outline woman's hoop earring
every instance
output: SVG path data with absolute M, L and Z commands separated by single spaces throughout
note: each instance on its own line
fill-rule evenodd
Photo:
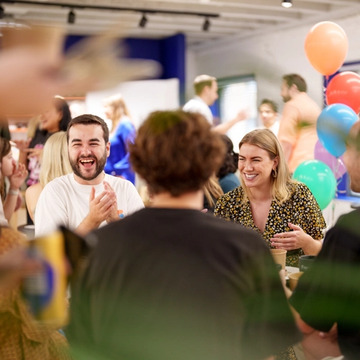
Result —
M 273 178 L 277 178 L 278 173 L 277 170 L 278 169 L 274 169 L 273 168 L 272 173 Z

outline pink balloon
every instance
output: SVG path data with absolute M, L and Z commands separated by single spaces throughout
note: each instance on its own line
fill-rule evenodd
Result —
M 343 157 L 342 156 L 337 158 L 329 153 L 318 140 L 315 146 L 314 155 L 315 159 L 323 162 L 329 166 L 333 172 L 335 176 L 336 180 L 342 177 L 346 172 L 347 171 L 343 161 Z

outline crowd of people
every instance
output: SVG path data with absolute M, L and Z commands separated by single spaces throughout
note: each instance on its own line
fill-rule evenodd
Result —
M 213 76 L 199 75 L 194 82 L 195 97 L 180 110 L 152 112 L 136 131 L 122 95 L 118 94 L 104 100 L 105 114 L 112 124 L 110 130 L 104 119 L 92 114 L 82 114 L 71 119 L 69 108 L 64 98 L 53 97 L 40 107 L 31 138 L 15 143 L 21 153 L 18 165 L 12 158 L 10 140 L 0 139 L 1 186 L 0 223 L 0 358 L 14 360 L 49 359 L 136 359 L 140 360 L 282 359 L 315 360 L 329 357 L 349 360 L 358 359 L 360 354 L 360 287 L 356 279 L 360 272 L 360 248 L 359 209 L 340 218 L 336 225 L 324 235 L 327 226 L 317 201 L 307 186 L 292 179 L 292 174 L 299 163 L 313 157 L 316 140 L 316 120 L 321 110 L 306 93 L 306 81 L 296 73 L 283 76 L 281 92 L 285 105 L 280 118 L 276 102 L 265 98 L 259 105 L 260 127 L 245 135 L 237 147 L 225 134 L 232 126 L 248 117 L 243 111 L 230 121 L 214 126 L 210 106 L 217 98 L 217 82 Z M 68 323 L 63 329 L 35 322 L 21 294 L 20 282 L 24 277 L 44 272 L 44 266 L 37 258 L 29 258 L 24 250 L 24 238 L 8 225 L 8 221 L 19 205 L 19 189 L 25 181 L 29 187 L 26 191 L 26 204 L 37 237 L 49 235 L 63 225 L 91 250 L 81 267 L 72 278 Z M 270 248 L 287 250 L 286 266 L 298 267 L 300 255 L 316 255 L 315 263 L 301 278 L 293 294 L 289 293 L 273 260 Z M 360 191 L 359 151 L 360 127 L 358 122 L 351 129 L 344 158 L 353 191 Z M 135 173 L 146 182 L 151 202 L 146 208 L 135 186 Z

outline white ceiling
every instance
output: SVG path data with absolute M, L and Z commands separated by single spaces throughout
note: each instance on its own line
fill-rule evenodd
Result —
M 134 37 L 142 37 L 159 38 L 173 35 L 180 32 L 186 34 L 187 41 L 190 46 L 205 45 L 212 41 L 235 37 L 246 37 L 283 28 L 290 27 L 327 20 L 333 21 L 339 18 L 360 13 L 360 0 L 293 0 L 293 6 L 288 9 L 281 7 L 281 0 L 59 0 L 55 1 L 37 0 L 38 5 L 2 2 L 5 12 L 5 19 L 9 19 L 30 24 L 43 22 L 65 25 L 69 34 L 96 34 L 114 24 L 119 23 L 127 29 L 127 36 Z M 208 17 L 211 24 L 208 31 L 203 31 L 204 16 L 198 16 L 174 14 L 147 13 L 148 22 L 144 28 L 139 27 L 139 22 L 142 16 L 142 12 L 73 8 L 76 15 L 76 24 L 67 24 L 69 9 L 65 4 L 118 7 L 123 7 L 136 10 L 142 9 L 181 12 L 188 12 L 218 14 L 217 18 Z M 66 6 L 46 6 L 45 3 L 58 3 Z

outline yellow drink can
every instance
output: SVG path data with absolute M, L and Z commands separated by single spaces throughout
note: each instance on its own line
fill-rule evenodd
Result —
M 29 255 L 41 261 L 42 265 L 42 269 L 39 273 L 26 277 L 23 290 L 25 298 L 33 315 L 39 322 L 61 327 L 66 324 L 67 318 L 67 303 L 66 299 L 67 283 L 66 264 L 64 244 L 64 235 L 59 231 L 50 234 L 50 235 L 29 240 Z

